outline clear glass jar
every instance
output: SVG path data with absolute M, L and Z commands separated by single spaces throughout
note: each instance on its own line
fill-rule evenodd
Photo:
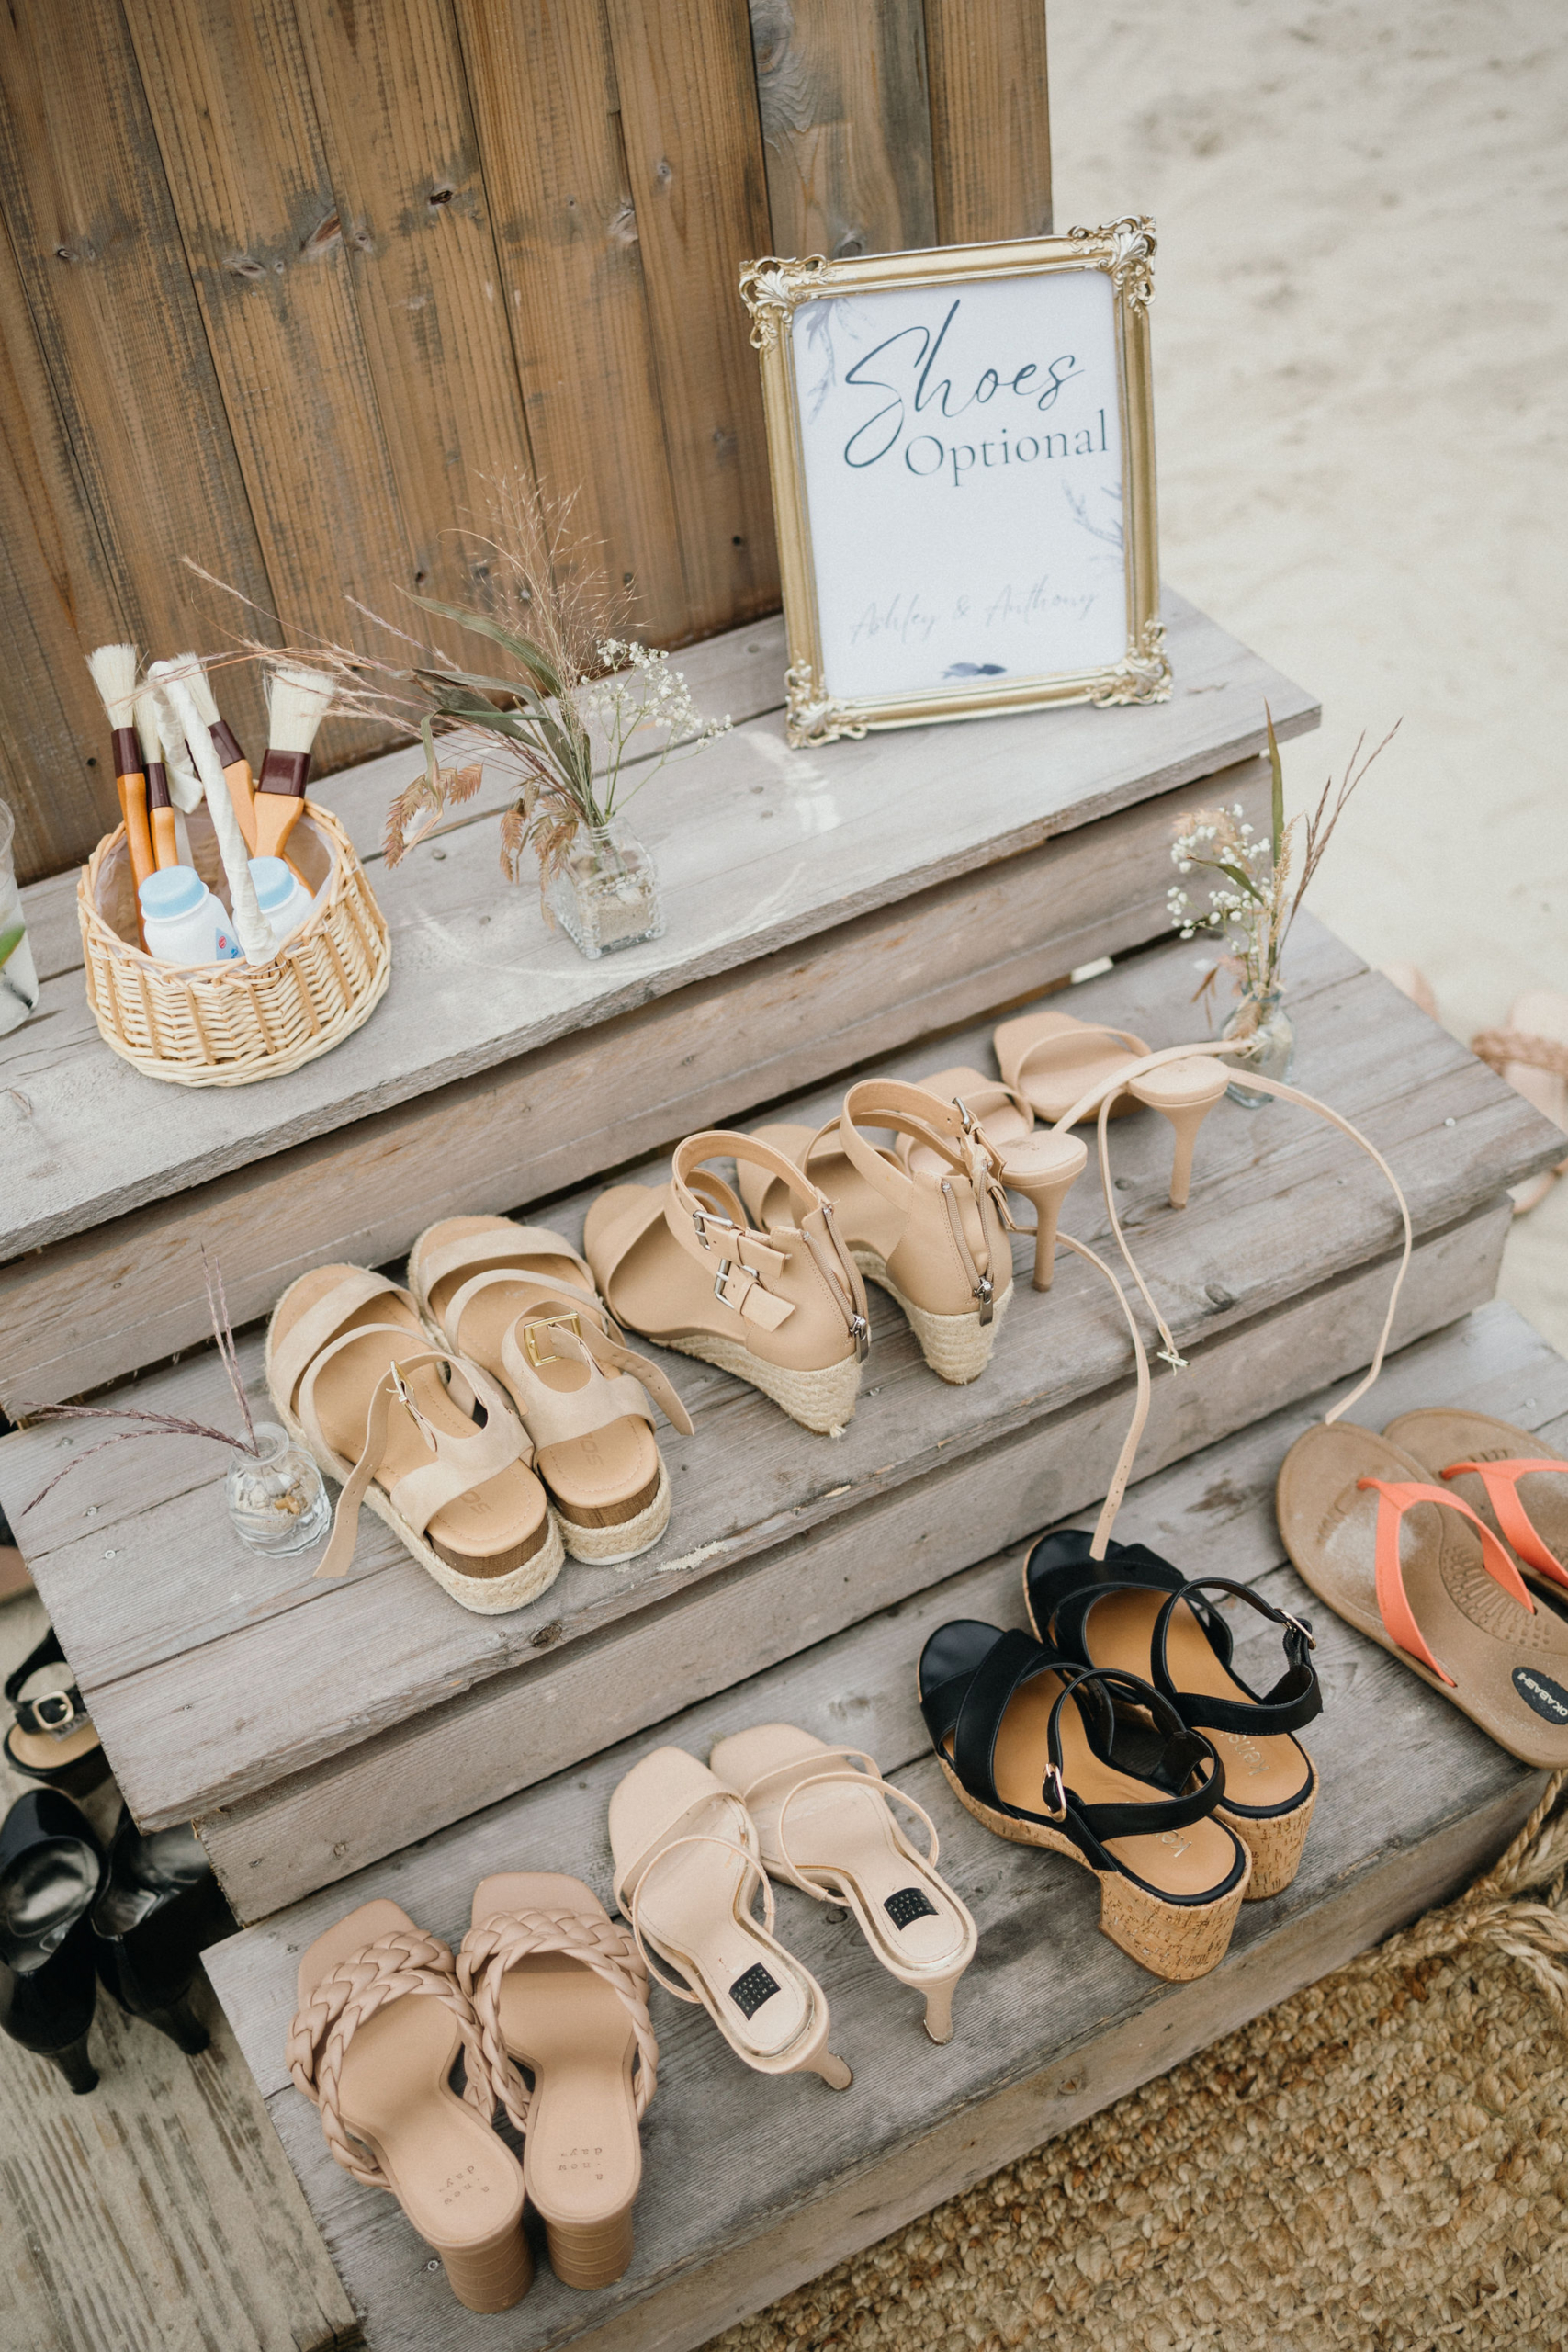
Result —
M 19 1026 L 38 1007 L 39 989 L 14 868 L 12 848 L 15 822 L 13 811 L 0 800 L 0 1037 Z
M 1288 1084 L 1294 1066 L 1295 1033 L 1279 989 L 1245 993 L 1224 1023 L 1222 1035 L 1226 1038 L 1247 1037 L 1252 1041 L 1245 1057 L 1226 1057 L 1239 1073 L 1251 1069 L 1261 1075 Z M 1228 1098 L 1242 1107 L 1258 1108 L 1276 1098 L 1246 1085 L 1243 1078 L 1227 1087 Z
M 561 869 L 549 880 L 546 899 L 554 916 L 586 957 L 592 958 L 660 936 L 664 927 L 653 856 L 625 820 L 614 817 L 603 827 L 581 825 L 573 837 Z
M 271 1556 L 287 1556 L 310 1548 L 325 1537 L 331 1521 L 331 1506 L 321 1473 L 310 1456 L 276 1424 L 256 1423 L 257 1455 L 237 1454 L 228 1474 L 227 1497 L 230 1518 L 236 1533 L 248 1547 Z

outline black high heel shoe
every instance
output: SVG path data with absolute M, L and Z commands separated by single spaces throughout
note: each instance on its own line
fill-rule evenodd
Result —
M 27 1793 L 12 1806 L 0 1828 L 0 2030 L 21 2045 L 53 2061 L 73 2093 L 90 2092 L 99 2080 L 86 2049 L 97 1994 L 91 1913 L 106 1874 L 103 1850 L 85 1818 L 69 1799 L 48 1788 Z
M 210 2035 L 191 2003 L 191 1990 L 200 1952 L 237 1927 L 195 1832 L 183 1826 L 141 1835 L 127 1809 L 121 1815 L 110 1849 L 106 1880 L 92 1914 L 98 1977 L 129 2014 L 152 2025 L 191 2056 L 207 2049 Z

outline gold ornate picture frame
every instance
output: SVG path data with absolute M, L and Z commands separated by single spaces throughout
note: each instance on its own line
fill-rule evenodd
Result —
M 884 729 L 1071 702 L 1108 705 L 1165 700 L 1171 687 L 1159 614 L 1153 412 L 1147 309 L 1156 238 L 1148 220 L 1130 218 L 1061 237 L 846 259 L 763 259 L 747 265 L 739 282 L 761 363 L 788 646 L 788 741 L 801 746 Z

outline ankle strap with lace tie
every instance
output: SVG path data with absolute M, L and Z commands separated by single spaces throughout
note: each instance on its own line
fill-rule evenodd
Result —
M 849 1900 L 808 1881 L 793 1860 L 784 1835 L 784 1816 L 796 1797 L 807 1788 L 824 1785 L 847 1785 L 869 1790 L 903 1805 L 923 1824 L 931 1840 L 924 1864 L 934 1871 L 941 1851 L 937 1827 L 921 1805 L 884 1778 L 870 1753 L 849 1746 L 821 1750 L 822 1755 L 861 1759 L 868 1769 L 863 1772 L 851 1768 L 814 1772 L 793 1784 L 780 1804 L 774 1831 L 783 1862 L 782 1873 L 788 1882 L 815 1899 L 850 1909 Z M 753 1795 L 770 1781 L 796 1767 L 803 1759 L 795 1757 L 761 1775 L 742 1792 L 742 1801 L 750 1809 Z

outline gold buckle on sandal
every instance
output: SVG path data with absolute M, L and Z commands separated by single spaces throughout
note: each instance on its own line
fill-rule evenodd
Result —
M 1050 1764 L 1046 1774 L 1045 1786 L 1055 1792 L 1055 1807 L 1047 1806 L 1047 1818 L 1064 1822 L 1067 1816 L 1065 1790 L 1061 1770 L 1055 1764 Z
M 437 1452 L 436 1432 L 415 1400 L 406 1382 L 400 1364 L 394 1360 L 390 1367 L 391 1385 L 395 1396 L 411 1416 L 431 1452 Z
M 1287 1611 L 1280 1611 L 1283 1623 L 1303 1636 L 1310 1649 L 1315 1650 L 1317 1644 L 1309 1625 Z
M 525 1351 L 531 1364 L 536 1369 L 540 1366 L 541 1359 L 536 1334 L 542 1330 L 558 1328 L 569 1329 L 581 1342 L 581 1328 L 579 1314 L 576 1310 L 536 1319 L 525 1326 L 523 1336 Z

